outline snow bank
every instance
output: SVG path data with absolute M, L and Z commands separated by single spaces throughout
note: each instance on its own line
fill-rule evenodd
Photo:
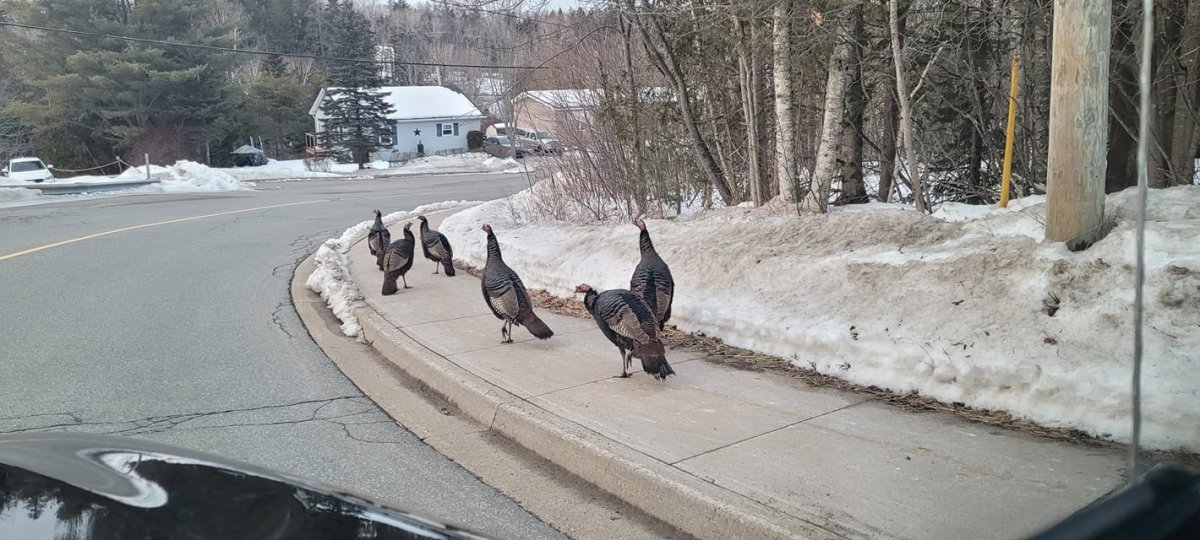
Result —
M 334 178 L 344 176 L 335 172 L 310 171 L 306 167 L 303 160 L 269 160 L 266 165 L 251 167 L 237 167 L 216 169 L 242 181 L 308 178 Z
M 354 243 L 366 236 L 375 220 L 371 219 L 363 221 L 345 230 L 339 237 L 327 239 L 314 255 L 315 269 L 306 282 L 307 287 L 319 294 L 342 323 L 343 334 L 350 337 L 360 336 L 361 328 L 352 310 L 361 304 L 362 296 L 357 285 L 350 277 L 349 262 L 346 254 Z M 389 226 L 397 222 L 409 220 L 421 214 L 447 209 L 458 208 L 479 204 L 479 201 L 467 201 L 455 200 L 422 205 L 410 211 L 400 211 L 383 216 L 384 223 Z
M 159 183 L 142 187 L 142 191 L 181 192 L 230 191 L 250 189 L 254 184 L 246 184 L 222 170 L 211 168 L 201 164 L 182 160 L 167 168 L 157 176 L 153 176 L 155 170 L 151 169 L 152 177 L 159 179 Z
M 408 161 L 395 168 L 389 170 L 389 174 L 404 175 L 446 173 L 517 173 L 524 172 L 524 166 L 519 162 L 511 158 L 497 158 L 484 153 L 473 152 L 448 156 L 429 156 Z
M 1016 200 L 1005 210 L 942 206 L 939 218 L 891 208 L 800 217 L 760 210 L 734 208 L 702 213 L 692 217 L 647 222 L 659 252 L 671 264 L 678 290 L 671 323 L 688 332 L 701 332 L 738 346 L 789 359 L 797 365 L 899 393 L 918 392 L 944 401 L 1003 411 L 1050 426 L 1074 428 L 1123 442 L 1129 439 L 1134 244 L 1133 235 L 1134 189 L 1108 196 L 1106 208 L 1115 228 L 1085 252 L 1071 253 L 1062 244 L 1040 242 L 1045 199 Z M 1156 449 L 1200 449 L 1200 188 L 1185 186 L 1151 192 L 1147 230 L 1147 317 L 1145 349 L 1143 442 Z M 493 224 L 508 261 L 528 286 L 571 298 L 574 286 L 584 281 L 602 289 L 626 286 L 638 258 L 636 227 L 623 224 L 582 225 L 558 221 L 518 225 L 515 211 L 528 192 L 456 213 L 439 226 L 463 262 L 481 267 L 485 260 L 484 222 Z M 1052 316 L 1046 304 L 1058 306 Z
M 28 203 L 37 200 L 42 197 L 42 192 L 35 189 L 17 188 L 0 188 L 0 205 L 5 206 L 16 206 Z

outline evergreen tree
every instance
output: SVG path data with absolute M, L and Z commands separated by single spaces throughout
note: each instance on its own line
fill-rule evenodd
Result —
M 40 154 L 66 167 L 109 162 L 123 154 L 131 158 L 147 150 L 158 161 L 203 157 L 206 141 L 220 137 L 212 131 L 215 122 L 232 108 L 227 92 L 230 55 L 213 51 L 181 48 L 70 34 L 0 32 L 0 53 L 7 58 L 16 78 L 31 89 L 27 97 L 8 104 L 7 111 L 30 127 Z M 28 2 L 2 2 L 15 21 L 94 32 L 215 45 L 230 45 L 229 29 L 208 21 L 214 3 L 210 0 L 164 0 L 131 3 L 118 0 L 35 0 Z
M 316 92 L 286 72 L 286 68 L 279 58 L 272 56 L 264 62 L 261 74 L 249 83 L 244 94 L 241 111 L 248 131 L 265 137 L 264 151 L 276 159 L 287 159 L 302 149 L 305 143 L 304 133 L 311 127 L 311 119 L 306 112 Z
M 348 3 L 331 0 L 323 14 L 330 38 L 325 47 L 324 56 L 344 60 L 326 60 L 324 70 L 329 85 L 320 108 L 326 116 L 320 142 L 326 148 L 342 148 L 351 152 L 353 161 L 361 166 L 369 161 L 371 152 L 380 147 L 379 137 L 392 134 L 392 124 L 386 117 L 394 111 L 378 90 L 383 83 L 377 64 L 371 62 L 375 57 L 374 39 L 368 20 Z

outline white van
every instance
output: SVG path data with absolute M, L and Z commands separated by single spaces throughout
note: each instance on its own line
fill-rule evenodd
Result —
M 10 180 L 25 181 L 35 182 L 39 183 L 45 180 L 50 180 L 54 178 L 48 166 L 43 163 L 39 158 L 33 157 L 24 157 L 10 160 L 6 166 L 0 170 L 0 174 L 2 174 Z

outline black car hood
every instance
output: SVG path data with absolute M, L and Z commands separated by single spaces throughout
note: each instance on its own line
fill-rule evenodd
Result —
M 278 473 L 222 458 L 129 438 L 67 433 L 34 433 L 0 437 L 0 539 L 48 539 L 67 538 L 109 540 L 174 539 L 385 539 L 476 539 L 482 537 L 456 527 L 371 503 L 363 498 Z

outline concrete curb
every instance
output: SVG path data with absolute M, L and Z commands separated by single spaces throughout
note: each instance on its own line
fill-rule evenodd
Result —
M 788 538 L 837 538 L 841 535 L 777 511 L 706 482 L 536 406 L 486 381 L 420 344 L 388 322 L 370 304 L 354 309 L 366 340 L 387 359 L 443 396 L 477 421 L 525 448 L 649 514 L 699 538 L 779 539 Z
M 844 538 L 842 534 L 775 510 L 753 500 L 714 485 L 550 412 L 487 381 L 424 346 L 386 320 L 367 299 L 353 311 L 362 329 L 362 337 L 386 359 L 445 398 L 474 420 L 541 457 L 652 516 L 698 538 L 778 539 L 791 538 Z M 293 287 L 303 287 L 312 270 L 311 257 L 302 263 L 293 277 Z

